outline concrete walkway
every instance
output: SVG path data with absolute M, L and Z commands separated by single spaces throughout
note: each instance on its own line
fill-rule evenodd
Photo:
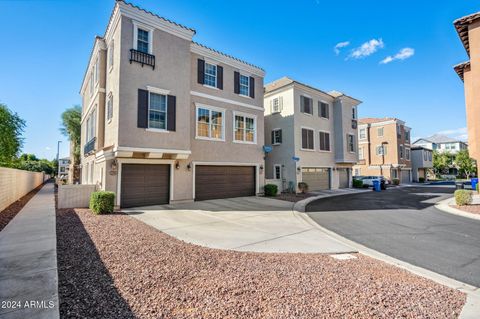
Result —
M 56 230 L 54 192 L 54 183 L 48 183 L 31 199 L 17 215 L 0 233 L 0 303 L 0 319 L 13 318 L 59 318 L 57 261 L 56 254 Z
M 145 223 L 183 241 L 212 248 L 254 252 L 327 253 L 333 254 L 353 252 L 357 251 L 333 238 L 304 220 L 298 213 L 293 211 L 293 203 L 284 201 L 259 197 L 244 197 L 228 199 L 212 200 L 183 204 L 143 207 L 132 209 L 124 209 L 123 211 Z

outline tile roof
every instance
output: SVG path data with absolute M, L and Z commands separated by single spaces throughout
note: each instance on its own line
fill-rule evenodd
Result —
M 368 124 L 377 123 L 394 120 L 398 120 L 397 118 L 387 117 L 383 118 L 363 118 L 359 119 L 359 123 L 362 124 Z
M 470 68 L 470 61 L 467 61 L 456 65 L 453 67 L 458 76 L 460 77 L 463 82 L 464 80 L 464 73 L 466 69 Z
M 466 50 L 468 55 L 470 56 L 470 52 L 468 32 L 468 26 L 476 20 L 480 18 L 480 12 L 478 12 L 460 18 L 455 20 L 453 23 L 460 38 Z

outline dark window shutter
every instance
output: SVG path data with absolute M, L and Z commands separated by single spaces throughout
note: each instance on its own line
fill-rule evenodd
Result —
M 320 149 L 321 150 L 325 150 L 324 135 L 326 133 L 322 132 L 319 132 Z
M 326 150 L 329 151 L 330 151 L 330 135 L 329 133 L 325 133 L 325 140 Z
M 314 148 L 313 141 L 313 131 L 311 130 L 307 130 L 308 134 L 308 147 L 309 149 L 313 149 Z
M 307 131 L 306 129 L 302 129 L 302 148 L 305 149 L 307 148 Z
M 223 90 L 223 67 L 218 65 L 217 66 L 217 88 L 221 90 Z
M 250 77 L 249 84 L 249 90 L 250 90 L 249 94 L 251 98 L 255 98 L 255 79 L 252 77 Z
M 307 99 L 308 101 L 308 112 L 309 114 L 313 114 L 313 99 L 309 98 Z
M 176 96 L 168 95 L 167 106 L 167 130 L 170 131 L 175 131 L 176 129 Z
M 271 132 L 271 143 L 274 144 L 275 144 L 275 132 L 273 129 Z
M 235 94 L 239 94 L 240 92 L 240 73 L 236 71 L 234 73 L 234 92 Z
M 305 113 L 305 100 L 304 96 L 300 96 L 300 111 L 304 113 Z
M 204 79 L 205 65 L 205 61 L 201 59 L 198 59 L 197 68 L 198 83 L 200 84 L 204 84 Z
M 279 130 L 279 143 L 282 143 L 282 130 Z
M 137 127 L 142 128 L 147 128 L 148 126 L 148 90 L 138 89 L 138 101 L 137 122 Z

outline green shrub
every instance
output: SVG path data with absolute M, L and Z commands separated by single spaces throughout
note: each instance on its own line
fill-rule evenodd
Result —
M 400 180 L 398 178 L 394 178 L 393 180 L 392 178 L 392 183 L 395 185 L 399 185 L 400 184 Z
M 356 188 L 362 188 L 363 186 L 363 181 L 357 179 L 353 179 L 353 187 Z
M 470 205 L 472 202 L 472 192 L 468 190 L 456 190 L 454 194 L 456 203 L 459 206 Z
M 419 177 L 419 183 L 424 183 L 425 182 L 425 178 L 423 177 Z
M 265 196 L 276 196 L 278 191 L 278 186 L 273 184 L 267 184 L 264 186 L 264 190 Z
M 301 193 L 304 193 L 308 192 L 308 184 L 304 182 L 299 182 L 298 185 L 299 190 L 300 188 Z
M 96 191 L 98 192 L 93 192 L 90 198 L 90 201 L 89 206 L 93 213 L 98 214 L 112 213 L 114 209 L 114 203 L 115 195 L 113 192 L 105 191 Z
M 477 182 L 476 187 L 476 192 L 479 193 L 479 185 Z

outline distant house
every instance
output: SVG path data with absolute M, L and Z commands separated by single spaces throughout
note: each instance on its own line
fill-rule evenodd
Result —
M 428 172 L 433 168 L 433 152 L 431 149 L 419 146 L 415 146 L 411 148 L 412 170 L 412 180 L 416 182 L 421 181 L 418 179 L 423 178 L 425 182 L 428 176 Z
M 59 161 L 58 166 L 59 164 L 59 177 L 62 179 L 68 180 L 70 163 L 70 158 L 68 157 L 64 157 L 66 158 L 60 158 Z
M 453 154 L 457 153 L 461 150 L 467 149 L 468 147 L 466 143 L 457 139 L 451 138 L 445 135 L 436 134 L 429 137 L 417 139 L 412 145 L 422 147 L 432 150 L 436 150 L 439 152 L 445 152 L 447 151 Z

